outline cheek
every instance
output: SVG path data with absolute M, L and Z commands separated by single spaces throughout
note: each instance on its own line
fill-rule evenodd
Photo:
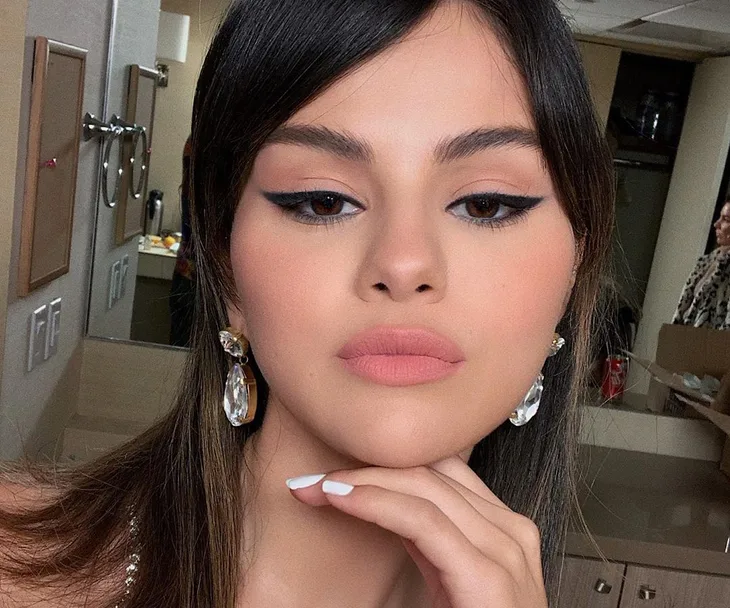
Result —
M 518 227 L 494 249 L 474 251 L 479 260 L 470 264 L 459 281 L 469 286 L 462 291 L 463 302 L 475 324 L 481 326 L 481 331 L 489 344 L 498 345 L 504 359 L 532 352 L 542 355 L 541 346 L 549 344 L 551 335 L 560 319 L 570 290 L 575 252 L 575 243 L 570 223 L 556 207 L 535 215 L 521 231 Z
M 270 218 L 259 210 L 242 210 L 236 215 L 232 235 L 231 260 L 237 291 L 244 316 L 242 323 L 263 372 L 280 361 L 302 360 L 302 353 L 311 351 L 318 346 L 312 343 L 312 336 L 327 335 L 342 313 L 343 291 L 351 281 L 343 267 L 335 263 L 343 257 L 342 248 L 328 249 L 321 247 L 327 240 L 316 243 L 311 236 L 296 236 L 282 228 L 284 222 L 279 218 Z

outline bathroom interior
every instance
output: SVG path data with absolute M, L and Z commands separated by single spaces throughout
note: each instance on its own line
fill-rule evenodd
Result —
M 180 249 L 184 234 L 182 173 L 196 78 L 215 27 L 226 6 L 225 0 L 20 0 L 0 6 L 0 208 L 4 219 L 0 224 L 0 461 L 26 458 L 70 464 L 88 461 L 143 431 L 170 407 L 187 350 L 187 333 L 175 322 L 175 275 L 185 271 Z M 678 374 L 691 373 L 711 384 L 730 372 L 730 331 L 702 334 L 671 326 L 679 296 L 698 259 L 716 248 L 713 228 L 730 193 L 730 6 L 725 0 L 604 0 L 560 2 L 582 53 L 596 108 L 613 153 L 617 187 L 613 261 L 622 308 L 616 312 L 624 347 L 597 353 L 581 431 L 581 508 L 598 547 L 576 527 L 568 534 L 560 607 L 628 608 L 653 600 L 665 606 L 727 608 L 730 604 L 730 402 L 723 411 L 712 385 L 704 407 L 687 404 L 638 361 L 653 362 Z M 64 213 L 34 208 L 49 230 L 28 230 L 28 190 L 42 194 L 55 162 L 35 140 L 45 115 L 32 106 L 39 36 L 50 41 L 51 56 L 71 70 L 73 58 L 84 59 L 75 107 L 81 120 L 67 131 L 77 157 L 76 172 L 66 179 L 68 205 Z M 45 252 L 59 250 L 60 270 L 35 272 L 38 242 Z M 49 79 L 46 96 L 65 81 Z

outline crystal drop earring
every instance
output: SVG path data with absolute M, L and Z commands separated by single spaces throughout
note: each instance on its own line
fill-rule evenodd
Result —
M 228 373 L 224 392 L 223 407 L 229 422 L 236 427 L 251 422 L 255 417 L 257 401 L 257 390 L 256 381 L 251 369 L 247 364 L 249 359 L 244 355 L 250 345 L 247 340 L 232 328 L 229 327 L 219 332 L 219 338 L 224 350 L 236 360 L 233 364 Z
M 539 373 L 535 381 L 528 391 L 518 407 L 512 413 L 509 419 L 512 424 L 516 426 L 524 426 L 538 411 L 543 390 L 543 383 L 544 377 L 542 373 Z M 559 334 L 555 333 L 551 346 L 549 356 L 554 356 L 562 347 L 566 342 Z

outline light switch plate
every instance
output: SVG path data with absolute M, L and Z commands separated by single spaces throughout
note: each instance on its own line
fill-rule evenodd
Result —
M 129 263 L 129 255 L 125 254 L 121 260 L 118 295 L 118 299 L 123 298 L 126 292 L 126 287 L 128 271 Z
M 48 313 L 48 325 L 46 345 L 46 359 L 53 355 L 57 352 L 60 333 L 61 313 L 61 297 L 58 297 L 50 302 Z
M 47 305 L 43 305 L 31 313 L 27 366 L 27 371 L 31 371 L 35 366 L 43 362 L 45 358 L 46 344 L 48 324 L 48 309 Z
M 112 265 L 110 271 L 109 291 L 108 300 L 108 308 L 111 309 L 118 299 L 119 277 L 120 273 L 121 261 L 117 260 Z

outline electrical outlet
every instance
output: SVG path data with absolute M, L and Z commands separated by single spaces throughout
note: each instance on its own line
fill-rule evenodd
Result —
M 118 299 L 119 280 L 121 264 L 121 261 L 118 260 L 112 264 L 110 271 L 109 291 L 108 298 L 108 308 L 111 309 Z
M 125 254 L 121 260 L 118 295 L 118 299 L 123 298 L 126 292 L 126 287 L 128 271 L 129 263 L 129 255 Z
M 48 323 L 48 309 L 47 305 L 43 305 L 35 310 L 32 314 L 30 320 L 30 329 L 28 353 L 27 364 L 27 371 L 31 371 L 37 365 L 42 363 L 45 358 Z
M 57 353 L 58 343 L 60 335 L 61 311 L 61 297 L 58 297 L 50 302 L 48 314 L 48 323 L 45 359 Z

